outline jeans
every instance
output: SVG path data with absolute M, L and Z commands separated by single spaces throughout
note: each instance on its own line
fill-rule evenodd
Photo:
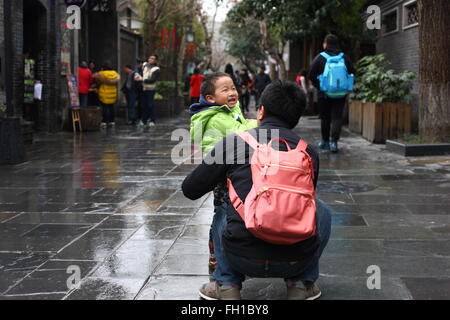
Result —
M 102 103 L 102 113 L 103 117 L 102 122 L 105 123 L 110 123 L 114 122 L 115 118 L 114 111 L 114 104 L 106 104 Z
M 330 128 L 331 130 L 331 141 L 337 142 L 340 138 L 341 131 L 343 118 L 343 112 L 345 105 L 346 99 L 339 99 L 319 98 L 318 104 L 320 113 L 321 123 L 322 140 L 328 142 L 330 141 Z
M 315 282 L 319 277 L 319 260 L 328 242 L 331 230 L 331 209 L 322 201 L 317 198 L 317 208 L 316 215 L 317 231 L 320 241 L 320 245 L 312 257 L 295 264 L 288 262 L 259 262 L 234 255 L 224 250 L 222 244 L 222 235 L 226 227 L 226 209 L 230 202 L 224 202 L 221 206 L 216 208 L 212 226 L 213 232 L 215 253 L 218 265 L 213 275 L 214 279 L 223 284 L 235 285 L 241 288 L 246 276 L 267 278 L 268 277 L 284 278 L 288 286 L 301 286 L 301 281 L 308 281 Z
M 155 91 L 153 90 L 144 90 L 142 96 L 142 123 L 147 124 L 149 120 L 155 122 L 154 111 L 154 101 Z
M 88 105 L 88 101 L 89 95 L 87 94 L 82 94 L 80 93 L 79 95 L 80 107 L 87 107 Z
M 126 93 L 127 104 L 128 110 L 128 117 L 129 121 L 134 122 L 136 122 L 137 118 L 136 117 L 136 102 L 138 98 L 138 94 L 135 92 L 130 92 L 130 91 Z

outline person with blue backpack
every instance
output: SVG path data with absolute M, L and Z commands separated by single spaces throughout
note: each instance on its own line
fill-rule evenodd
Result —
M 335 153 L 338 152 L 338 142 L 341 133 L 343 113 L 346 101 L 346 97 L 353 89 L 355 71 L 351 62 L 347 56 L 340 49 L 338 37 L 332 34 L 326 36 L 323 44 L 324 52 L 320 53 L 313 61 L 310 67 L 309 74 L 309 78 L 313 84 L 319 91 L 318 101 L 321 123 L 322 141 L 318 144 L 319 148 L 326 150 L 330 150 Z M 330 132 L 331 134 L 331 143 L 330 140 Z

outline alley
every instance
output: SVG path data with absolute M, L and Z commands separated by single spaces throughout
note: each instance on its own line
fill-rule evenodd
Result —
M 194 166 L 174 164 L 171 159 L 172 148 L 179 142 L 170 140 L 173 129 L 189 128 L 188 118 L 185 114 L 179 118 L 161 123 L 156 128 L 142 129 L 123 127 L 73 137 L 71 133 L 39 134 L 34 144 L 27 148 L 28 161 L 18 166 L 0 166 L 0 299 L 198 299 L 197 288 L 208 279 L 208 236 L 214 204 L 210 195 L 196 201 L 186 200 L 180 190 L 181 182 Z M 360 137 L 345 132 L 340 153 L 334 155 L 322 150 L 318 195 L 334 209 L 331 239 L 320 263 L 320 280 L 324 299 L 450 299 L 450 232 L 449 197 L 450 157 L 404 158 L 385 151 L 385 145 L 372 145 Z M 245 282 L 242 294 L 244 299 L 285 299 L 286 291 L 282 279 L 250 279 Z M 310 143 L 317 143 L 321 122 L 315 117 L 306 117 L 295 130 Z M 379 267 L 381 274 L 380 288 L 370 289 L 371 266 Z M 73 281 L 78 274 L 81 282 Z

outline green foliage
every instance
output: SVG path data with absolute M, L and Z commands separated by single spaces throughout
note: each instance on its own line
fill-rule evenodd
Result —
M 379 103 L 386 102 L 410 102 L 411 82 L 415 77 L 415 73 L 409 71 L 405 71 L 397 74 L 392 70 L 388 69 L 389 63 L 383 54 L 364 57 L 355 66 L 357 71 L 356 74 L 356 80 L 354 89 L 350 97 L 355 100 L 361 100 L 365 102 L 375 102 Z
M 260 45 L 261 41 L 261 35 L 259 29 L 259 25 L 257 21 L 250 19 L 244 19 L 238 22 L 227 18 L 222 28 L 221 32 L 227 39 L 228 44 L 227 49 L 227 53 L 239 59 L 243 65 L 244 65 L 252 72 L 256 71 L 257 67 L 265 58 L 264 52 Z
M 163 99 L 167 99 L 175 95 L 175 89 L 176 85 L 175 81 L 158 81 L 156 84 L 156 90 L 158 97 L 157 99 L 156 94 L 154 98 L 158 100 L 158 98 L 161 97 L 159 100 Z
M 333 33 L 346 40 L 356 40 L 362 37 L 362 21 L 360 13 L 367 0 L 267 0 L 263 1 L 257 0 L 242 0 L 231 14 L 237 16 L 251 16 L 259 20 L 264 20 L 273 28 L 278 28 L 283 39 L 290 40 L 294 40 L 304 36 L 322 36 L 328 33 Z

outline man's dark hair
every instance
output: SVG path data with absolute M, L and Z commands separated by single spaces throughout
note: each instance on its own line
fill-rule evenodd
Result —
M 229 74 L 222 72 L 215 72 L 208 74 L 204 75 L 203 80 L 201 87 L 201 94 L 204 98 L 208 95 L 213 95 L 215 92 L 215 82 L 220 78 L 225 77 L 229 77 L 231 80 L 231 76 Z
M 332 34 L 328 34 L 325 38 L 324 42 L 328 45 L 332 47 L 339 47 L 339 39 L 336 35 Z
M 128 64 L 129 65 L 125 65 L 125 68 L 132 70 L 133 70 L 133 67 L 132 66 Z
M 262 94 L 261 99 L 261 103 L 264 107 L 267 115 L 272 115 L 282 120 L 293 128 L 297 125 L 306 107 L 306 99 L 304 94 L 300 88 L 295 82 L 289 81 L 283 81 L 277 80 L 268 85 Z
M 154 54 L 150 54 L 152 55 L 149 55 L 149 58 L 153 56 L 154 57 L 155 57 L 158 62 L 159 58 L 158 55 Z

